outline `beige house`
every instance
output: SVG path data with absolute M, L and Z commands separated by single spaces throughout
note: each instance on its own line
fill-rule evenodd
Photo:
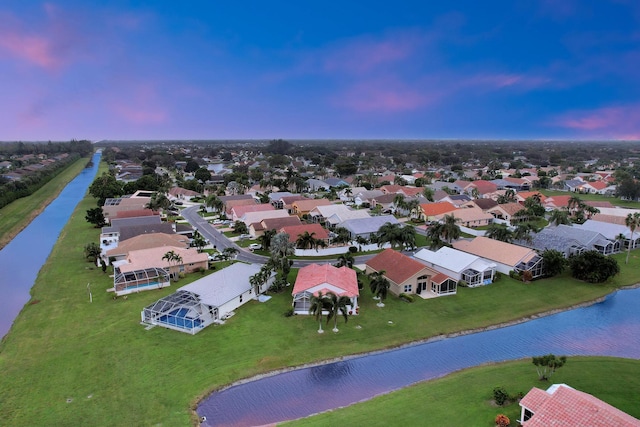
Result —
M 208 270 L 208 253 L 200 253 L 194 248 L 187 248 L 172 246 L 162 246 L 153 248 L 136 250 L 130 251 L 125 260 L 114 262 L 116 273 L 125 273 L 152 268 L 161 268 L 167 270 L 172 277 L 177 277 L 181 273 L 190 273 L 199 269 Z M 172 251 L 181 258 L 177 261 L 167 260 L 164 255 Z
M 478 207 L 470 207 L 455 210 L 444 214 L 436 215 L 435 220 L 439 221 L 443 220 L 445 215 L 450 215 L 456 218 L 458 225 L 472 228 L 489 225 L 493 221 L 493 217 L 490 213 L 486 213 Z
M 525 209 L 524 206 L 519 203 L 513 202 L 515 203 L 510 203 L 500 204 L 493 208 L 487 211 L 496 218 L 510 222 L 511 222 L 515 214 Z
M 366 273 L 369 274 L 373 272 L 384 272 L 383 276 L 389 280 L 390 284 L 389 291 L 395 295 L 403 293 L 408 294 L 417 294 L 423 297 L 431 297 L 456 294 L 457 290 L 457 280 L 437 271 L 418 261 L 392 249 L 387 249 L 366 262 Z
M 504 274 L 509 274 L 511 270 L 520 273 L 526 271 L 530 271 L 533 278 L 542 276 L 543 272 L 543 264 L 542 259 L 534 250 L 524 247 L 484 237 L 477 237 L 471 241 L 463 240 L 459 240 L 453 243 L 454 248 L 483 258 L 492 261 L 496 264 L 496 270 Z
M 106 258 L 115 261 L 125 260 L 129 252 L 139 250 L 161 247 L 177 247 L 187 249 L 190 245 L 189 240 L 186 236 L 178 234 L 152 233 L 136 236 L 119 243 L 117 247 L 106 251 Z
M 333 204 L 327 199 L 322 198 L 320 199 L 310 199 L 298 200 L 291 203 L 291 213 L 301 217 L 304 215 L 308 215 L 310 212 L 312 210 L 318 206 L 325 206 Z

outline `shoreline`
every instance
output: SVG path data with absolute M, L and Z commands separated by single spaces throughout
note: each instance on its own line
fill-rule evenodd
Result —
M 326 365 L 337 362 L 349 360 L 365 356 L 379 354 L 385 352 L 406 348 L 450 338 L 498 329 L 519 324 L 571 310 L 590 306 L 601 302 L 616 292 L 624 290 L 640 288 L 640 282 L 632 285 L 623 286 L 614 291 L 602 297 L 569 306 L 564 308 L 560 308 L 538 313 L 525 317 L 484 327 L 463 330 L 461 331 L 438 335 L 427 338 L 377 350 L 326 359 L 311 363 L 278 369 L 238 380 L 234 382 L 212 390 L 203 395 L 197 397 L 191 407 L 192 416 L 194 420 L 199 419 L 198 415 L 196 411 L 197 407 L 213 393 L 222 392 L 233 387 L 277 375 L 297 370 Z M 397 390 L 393 390 L 386 393 L 392 392 Z
M 0 239 L 0 251 L 6 246 L 19 234 L 26 228 L 57 198 L 67 185 L 81 173 L 84 168 L 81 169 L 75 174 L 59 188 L 49 194 L 38 207 L 30 211 L 30 213 L 24 217 L 24 219 L 12 229 L 6 232 Z M 76 163 L 72 163 L 64 170 L 60 174 L 53 178 L 54 179 L 61 174 L 73 166 Z M 36 191 L 40 191 L 47 186 L 50 183 L 48 183 Z M 86 159 L 83 157 L 75 161 L 78 162 Z M 34 194 L 26 197 L 32 197 Z M 18 199 L 13 202 L 15 202 L 22 199 Z

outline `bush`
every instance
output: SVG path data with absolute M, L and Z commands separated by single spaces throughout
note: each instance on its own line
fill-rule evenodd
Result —
M 496 417 L 495 422 L 496 426 L 501 427 L 506 427 L 510 426 L 510 420 L 506 415 L 502 414 L 498 414 Z
M 533 276 L 531 272 L 532 271 L 527 270 L 522 272 L 521 277 L 523 282 L 529 282 L 533 280 Z
M 581 254 L 572 256 L 569 260 L 569 264 L 571 271 L 573 277 L 579 280 L 583 280 L 592 283 L 601 283 L 618 274 L 620 270 L 617 261 L 596 251 L 588 251 Z
M 358 251 L 357 247 L 353 246 L 350 246 L 348 250 L 349 250 L 350 253 L 356 253 Z
M 494 400 L 497 405 L 502 406 L 508 401 L 510 397 L 507 391 L 502 387 L 495 387 L 493 390 L 493 394 Z
M 512 270 L 509 272 L 509 276 L 514 279 L 517 280 L 521 280 L 521 277 L 519 273 L 514 270 Z
M 458 283 L 458 286 L 461 287 L 468 287 L 468 283 L 466 281 L 462 280 L 461 279 Z
M 410 303 L 414 302 L 414 297 L 411 295 L 405 293 L 401 293 L 399 296 L 400 299 L 406 302 Z
M 294 315 L 294 310 L 295 309 L 291 308 L 289 309 L 285 312 L 283 313 L 284 317 L 290 317 Z
M 502 279 L 503 275 L 502 273 L 496 271 L 494 275 L 493 282 L 494 283 L 500 281 Z

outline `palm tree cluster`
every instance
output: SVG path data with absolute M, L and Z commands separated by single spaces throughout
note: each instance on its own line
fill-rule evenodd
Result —
M 376 304 L 380 307 L 384 307 L 384 300 L 386 299 L 390 285 L 389 280 L 384 276 L 385 272 L 383 269 L 383 271 L 375 272 L 375 271 L 369 274 L 369 286 L 375 300 L 376 299 L 380 301 Z
M 628 214 L 625 220 L 625 223 L 629 228 L 631 232 L 630 240 L 628 246 L 626 259 L 625 264 L 628 264 L 629 257 L 631 248 L 634 244 L 634 233 L 636 229 L 640 226 L 640 213 L 637 212 L 632 214 Z
M 380 248 L 386 243 L 390 244 L 392 248 L 396 248 L 398 246 L 404 249 L 412 249 L 416 247 L 416 233 L 414 227 L 408 225 L 394 224 L 388 222 L 381 226 L 375 236 L 372 237 L 372 241 L 375 241 Z
M 430 249 L 436 249 L 443 246 L 443 238 L 449 245 L 454 240 L 460 239 L 460 228 L 457 224 L 458 220 L 454 215 L 445 215 L 442 222 L 438 222 L 431 224 L 427 230 L 427 237 L 431 240 Z
M 323 333 L 322 324 L 322 318 L 325 311 L 327 314 L 327 325 L 333 318 L 334 322 L 333 332 L 338 332 L 337 323 L 337 319 L 341 313 L 344 318 L 346 323 L 348 320 L 348 312 L 347 308 L 351 302 L 350 298 L 346 296 L 339 296 L 331 291 L 324 294 L 320 291 L 311 297 L 309 313 L 314 316 L 319 325 L 318 333 Z
M 268 264 L 264 264 L 261 268 L 259 272 L 251 276 L 249 279 L 250 284 L 254 287 L 254 293 L 256 297 L 260 294 L 260 287 L 267 283 L 271 277 L 273 272 Z
M 172 250 L 170 250 L 163 255 L 162 260 L 166 260 L 170 265 L 177 266 L 177 265 L 182 263 L 183 261 L 181 255 Z M 173 276 L 173 274 L 170 275 Z
M 151 197 L 149 201 L 146 205 L 146 208 L 150 209 L 154 211 L 158 211 L 161 209 L 168 209 L 172 204 L 171 202 L 164 193 L 154 192 Z
M 318 250 L 318 248 L 323 248 L 327 246 L 326 242 L 322 239 L 318 239 L 314 237 L 316 233 L 314 232 L 309 233 L 307 230 L 303 233 L 298 235 L 296 242 L 296 248 L 301 249 L 313 249 Z

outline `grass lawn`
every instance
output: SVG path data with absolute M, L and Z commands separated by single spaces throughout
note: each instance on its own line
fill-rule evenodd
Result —
M 282 315 L 291 307 L 290 287 L 266 303 L 248 302 L 224 326 L 212 326 L 193 336 L 158 327 L 148 330 L 139 324 L 141 310 L 161 297 L 174 292 L 176 288 L 200 277 L 198 272 L 169 287 L 116 299 L 104 291 L 112 286 L 112 278 L 83 259 L 83 248 L 86 243 L 97 240 L 97 230 L 84 220 L 85 211 L 96 204 L 90 197 L 80 203 L 61 235 L 49 259 L 40 272 L 32 291 L 32 300 L 24 308 L 0 345 L 0 417 L 6 425 L 62 425 L 121 426 L 144 425 L 185 426 L 194 423 L 195 415 L 191 411 L 200 396 L 234 381 L 276 369 L 389 347 L 442 334 L 504 322 L 598 298 L 621 286 L 638 282 L 640 263 L 638 250 L 625 267 L 624 254 L 616 255 L 623 272 L 608 284 L 594 285 L 573 281 L 567 276 L 526 284 L 505 277 L 490 286 L 475 289 L 461 288 L 457 296 L 405 303 L 393 297 L 388 298 L 384 308 L 377 308 L 366 286 L 361 297 L 361 314 L 340 325 L 340 333 L 318 335 L 316 321 L 307 316 L 286 317 Z M 94 303 L 89 303 L 86 283 L 91 283 Z M 496 311 L 494 301 L 509 301 L 508 305 Z M 451 400 L 469 401 L 463 391 Z
M 623 200 L 619 198 L 595 194 L 586 194 L 570 192 L 559 191 L 549 190 L 540 190 L 541 193 L 548 197 L 565 195 L 571 196 L 575 196 L 579 197 L 582 201 L 604 201 L 609 202 L 613 205 L 627 208 L 640 209 L 640 202 L 631 201 Z
M 69 166 L 57 175 L 50 181 L 30 196 L 18 199 L 0 210 L 0 249 L 7 244 L 23 229 L 52 201 L 57 197 L 64 187 L 80 173 L 87 164 L 88 158 L 81 158 Z
M 493 427 L 496 415 L 502 413 L 508 416 L 512 426 L 517 425 L 516 420 L 520 418 L 520 407 L 516 401 L 501 408 L 494 404 L 492 391 L 494 387 L 503 387 L 511 396 L 521 392 L 525 394 L 533 387 L 545 389 L 553 383 L 565 383 L 579 390 L 589 393 L 635 417 L 640 419 L 640 407 L 637 403 L 637 398 L 640 394 L 640 360 L 599 357 L 570 357 L 565 365 L 555 373 L 550 382 L 539 382 L 535 369 L 530 359 L 473 368 L 452 374 L 436 380 L 420 383 L 395 392 L 380 396 L 368 401 L 308 418 L 283 424 L 289 426 L 363 425 L 372 426 L 402 425 L 455 426 L 480 426 Z

